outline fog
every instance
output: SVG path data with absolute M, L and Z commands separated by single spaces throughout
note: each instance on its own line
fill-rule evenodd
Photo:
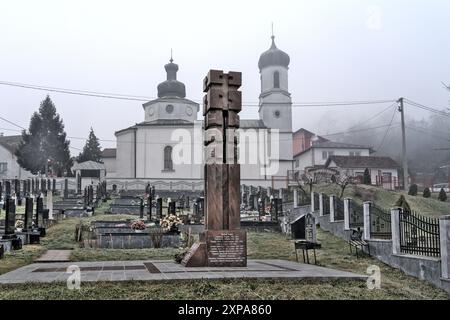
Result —
M 257 104 L 260 90 L 258 63 L 259 55 L 269 48 L 273 21 L 277 47 L 290 54 L 289 84 L 293 102 L 315 102 L 396 99 L 403 96 L 439 110 L 448 105 L 449 92 L 443 89 L 441 81 L 450 82 L 449 0 L 419 1 L 415 0 L 377 1 L 345 0 L 291 1 L 227 1 L 226 5 L 217 1 L 43 1 L 0 1 L 0 81 L 121 94 L 155 97 L 157 84 L 165 80 L 164 64 L 168 62 L 172 47 L 174 60 L 179 66 L 178 79 L 186 84 L 187 98 L 198 101 L 202 99 L 202 80 L 208 70 L 212 68 L 242 72 L 244 109 L 241 118 L 257 118 L 257 107 L 244 104 Z M 87 137 L 91 126 L 101 140 L 114 140 L 114 132 L 144 120 L 142 102 L 72 95 L 0 85 L 0 116 L 27 128 L 32 113 L 49 93 L 64 121 L 69 137 Z M 321 135 L 344 130 L 388 107 L 389 104 L 345 107 L 293 107 L 293 130 L 303 127 Z M 412 107 L 407 110 L 408 120 L 428 119 L 429 112 Z M 0 131 L 6 135 L 17 134 L 18 127 L 0 120 Z M 382 140 L 384 131 L 367 133 L 377 144 Z M 391 147 L 393 152 L 399 150 L 395 139 L 388 136 L 385 145 Z M 71 138 L 71 147 L 82 148 L 84 140 Z M 114 147 L 114 142 L 102 141 L 102 147 Z M 389 123 L 391 115 L 386 115 L 384 124 Z M 354 139 L 363 135 L 359 133 L 349 136 Z M 72 149 L 73 156 L 79 152 Z

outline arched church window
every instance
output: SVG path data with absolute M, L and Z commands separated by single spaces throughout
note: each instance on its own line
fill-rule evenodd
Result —
M 274 80 L 274 88 L 280 88 L 280 76 L 278 71 L 275 71 L 273 76 Z
M 172 151 L 172 147 L 170 146 L 166 146 L 164 149 L 164 171 L 173 171 Z

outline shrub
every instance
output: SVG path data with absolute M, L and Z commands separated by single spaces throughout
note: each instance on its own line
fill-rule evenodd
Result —
M 431 196 L 431 192 L 429 188 L 428 187 L 424 189 L 423 193 L 423 197 L 426 198 L 430 198 Z
M 401 208 L 405 210 L 410 211 L 410 207 L 407 201 L 406 200 L 404 195 L 401 195 L 400 197 L 395 204 L 395 206 Z
M 441 201 L 445 202 L 446 200 L 447 202 L 447 195 L 444 189 L 442 188 L 439 193 L 438 199 Z
M 418 188 L 417 184 L 412 184 L 409 189 L 408 194 L 409 195 L 413 196 L 417 196 L 418 192 Z

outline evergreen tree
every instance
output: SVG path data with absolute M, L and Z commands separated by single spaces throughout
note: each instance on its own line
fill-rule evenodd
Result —
M 431 192 L 429 188 L 428 187 L 424 189 L 423 193 L 423 197 L 426 198 L 430 198 L 431 196 Z
M 368 168 L 366 168 L 364 172 L 363 179 L 363 184 L 367 185 L 371 185 L 371 176 L 370 172 Z
M 88 140 L 87 140 L 82 152 L 79 155 L 77 159 L 78 162 L 93 161 L 98 162 L 102 162 L 102 154 L 99 141 L 91 127 L 89 135 Z
M 51 170 L 59 176 L 62 176 L 65 171 L 69 172 L 72 165 L 69 148 L 70 142 L 66 139 L 66 135 L 63 122 L 56 110 L 55 106 L 48 95 L 40 104 L 39 112 L 36 112 L 32 115 L 28 131 L 22 131 L 22 140 L 16 152 L 19 164 L 24 168 L 34 174 L 45 173 L 45 169 Z
M 440 191 L 438 198 L 438 200 L 443 201 L 443 202 L 447 201 L 447 195 L 444 189 L 442 188 Z
M 417 184 L 412 184 L 409 189 L 408 194 L 409 195 L 413 196 L 417 196 L 418 192 L 418 188 Z
M 400 197 L 395 204 L 395 206 L 403 209 L 407 211 L 409 211 L 411 210 L 409 205 L 404 195 L 401 195 Z

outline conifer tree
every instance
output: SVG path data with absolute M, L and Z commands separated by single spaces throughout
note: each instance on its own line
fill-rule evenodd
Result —
M 46 170 L 51 171 L 61 177 L 65 172 L 69 172 L 72 165 L 69 148 L 70 143 L 64 130 L 64 125 L 62 120 L 57 112 L 54 104 L 48 95 L 42 102 L 38 112 L 33 113 L 28 130 L 23 130 L 22 135 L 22 140 L 16 152 L 19 165 L 35 174 L 41 173 L 45 174 Z
M 89 135 L 88 140 L 87 140 L 82 152 L 79 155 L 77 159 L 78 162 L 93 161 L 98 162 L 102 162 L 102 154 L 100 144 L 98 139 L 95 134 L 93 129 L 91 127 Z

